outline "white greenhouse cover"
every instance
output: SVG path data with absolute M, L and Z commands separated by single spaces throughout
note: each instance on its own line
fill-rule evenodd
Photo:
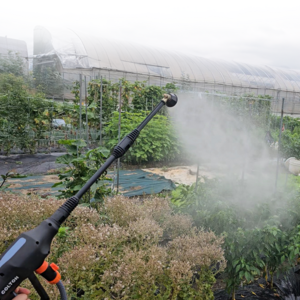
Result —
M 145 47 L 141 45 L 114 41 L 101 38 L 92 37 L 85 34 L 73 31 L 69 29 L 50 29 L 39 26 L 35 28 L 34 41 L 34 53 L 37 57 L 56 55 L 58 56 L 62 65 L 63 69 L 98 69 L 161 77 L 172 80 L 187 80 L 198 83 L 221 84 L 221 85 L 286 91 L 296 93 L 300 92 L 300 72 L 292 70 L 287 70 L 265 66 L 255 66 L 234 62 L 227 62 L 207 59 L 196 56 Z
M 21 40 L 13 39 L 5 37 L 0 37 L 0 54 L 3 55 L 7 55 L 9 51 L 12 51 L 14 53 L 18 53 L 21 57 L 26 58 L 28 58 L 28 54 L 26 42 Z

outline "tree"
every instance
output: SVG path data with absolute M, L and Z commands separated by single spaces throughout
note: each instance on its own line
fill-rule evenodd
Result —
M 46 95 L 51 96 L 61 97 L 63 94 L 65 86 L 63 78 L 62 78 L 60 73 L 56 71 L 56 67 L 53 65 L 42 65 L 36 64 L 33 69 L 34 83 L 35 88 L 41 92 L 45 93 Z
M 7 55 L 0 54 L 0 74 L 6 73 L 8 74 L 12 74 L 16 76 L 24 76 L 24 71 L 25 65 L 24 61 L 20 55 L 11 51 L 9 51 Z

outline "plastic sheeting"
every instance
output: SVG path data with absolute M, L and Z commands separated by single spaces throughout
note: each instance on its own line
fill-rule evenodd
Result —
M 175 184 L 171 181 L 162 176 L 140 170 L 129 171 L 123 170 L 120 173 L 120 192 L 127 197 L 138 196 L 145 194 L 147 195 L 160 193 L 164 191 L 170 191 L 176 188 Z
M 63 70 L 77 68 L 93 70 L 97 69 L 121 72 L 131 74 L 137 74 L 169 79 L 174 81 L 179 80 L 217 85 L 229 86 L 253 89 L 264 89 L 285 91 L 296 93 L 300 93 L 300 72 L 291 70 L 286 70 L 264 66 L 254 66 L 233 62 L 215 61 L 196 56 L 145 47 L 145 46 L 92 37 L 85 34 L 67 29 L 50 29 L 39 26 L 35 28 L 34 37 L 34 54 L 41 58 L 43 56 L 48 57 L 55 54 L 59 57 Z
M 141 170 L 127 171 L 121 170 L 120 173 L 119 188 L 119 192 L 124 195 L 128 197 L 156 194 L 160 193 L 164 191 L 170 191 L 174 189 L 175 185 L 172 181 L 165 178 L 165 177 L 150 173 Z M 59 180 L 56 175 L 47 175 L 43 176 L 42 175 L 38 176 L 29 176 L 25 178 L 17 178 L 9 179 L 8 182 L 9 186 L 8 190 L 16 192 L 16 191 L 26 193 L 28 192 L 41 194 L 49 194 L 54 195 L 58 194 L 58 190 L 62 189 L 61 187 L 51 188 L 54 183 L 59 182 Z M 108 174 L 109 177 L 113 177 L 114 173 L 110 172 Z M 113 183 L 109 180 L 106 184 L 110 185 Z M 114 180 L 114 185 L 116 185 L 116 177 Z
M 37 27 L 35 31 L 34 40 L 34 54 L 39 58 L 45 58 L 46 60 L 56 55 L 59 59 L 64 69 L 65 68 L 89 68 L 89 64 L 86 51 L 84 46 L 82 42 L 76 34 L 69 30 L 65 29 L 52 29 L 51 32 L 41 27 Z
M 28 54 L 26 42 L 21 40 L 13 39 L 5 37 L 0 37 L 0 54 L 5 55 L 7 55 L 9 51 L 12 51 L 14 53 L 19 53 L 20 56 L 24 58 L 28 58 Z

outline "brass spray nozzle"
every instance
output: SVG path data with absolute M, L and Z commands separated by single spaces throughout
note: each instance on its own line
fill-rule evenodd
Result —
M 171 97 L 172 96 L 168 94 L 164 94 L 163 97 L 162 101 L 164 101 L 166 103 Z

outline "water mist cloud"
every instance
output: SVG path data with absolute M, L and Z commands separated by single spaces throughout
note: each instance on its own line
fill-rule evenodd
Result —
M 258 134 L 257 129 L 253 121 L 253 115 L 255 112 L 251 110 L 251 103 L 247 112 L 243 111 L 247 106 L 248 102 L 243 104 L 241 108 L 238 107 L 239 103 L 237 98 L 235 109 L 231 110 L 229 104 L 223 105 L 229 99 L 216 95 L 214 96 L 203 93 L 194 94 L 190 93 L 179 94 L 179 102 L 177 107 L 171 111 L 174 121 L 177 133 L 185 151 L 187 156 L 193 161 L 205 164 L 224 166 L 232 171 L 240 171 L 248 166 L 248 169 L 259 168 L 259 171 L 267 171 L 270 160 L 270 150 L 264 140 L 264 134 L 263 130 Z

